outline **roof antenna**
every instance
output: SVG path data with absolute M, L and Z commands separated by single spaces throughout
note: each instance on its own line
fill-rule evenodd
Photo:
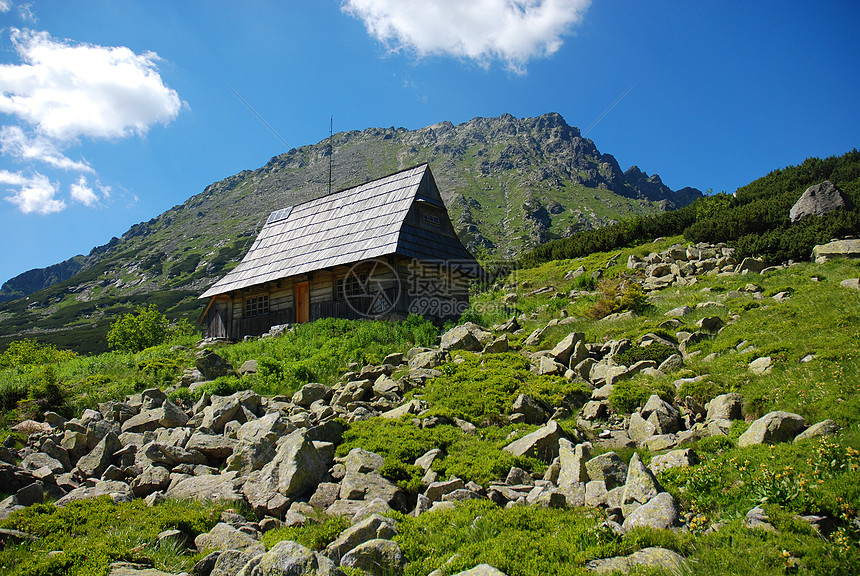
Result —
M 330 127 L 329 150 L 329 172 L 328 193 L 331 194 L 332 190 L 333 159 L 333 115 L 330 118 Z

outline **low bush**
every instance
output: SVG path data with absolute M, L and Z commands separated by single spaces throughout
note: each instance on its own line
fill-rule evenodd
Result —
M 621 365 L 630 366 L 640 361 L 647 360 L 653 360 L 659 365 L 672 355 L 677 353 L 677 350 L 670 345 L 659 342 L 652 342 L 646 346 L 634 346 L 620 353 L 615 356 L 615 362 Z
M 636 378 L 615 383 L 608 399 L 613 409 L 620 413 L 629 414 L 639 407 L 644 405 L 652 394 L 656 394 L 668 402 L 674 402 L 675 388 L 672 382 L 640 378 Z

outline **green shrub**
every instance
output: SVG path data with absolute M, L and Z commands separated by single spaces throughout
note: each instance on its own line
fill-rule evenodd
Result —
M 335 540 L 339 534 L 350 526 L 350 518 L 345 516 L 327 516 L 318 521 L 311 520 L 302 526 L 277 528 L 264 533 L 262 540 L 268 550 L 281 541 L 286 540 L 294 541 L 313 550 L 322 550 L 329 544 Z
M 698 403 L 703 406 L 713 398 L 729 391 L 726 385 L 710 379 L 705 379 L 701 380 L 685 381 L 678 390 L 677 397 L 680 398 L 692 397 Z
M 151 303 L 148 307 L 138 306 L 134 314 L 126 314 L 113 322 L 107 336 L 108 343 L 111 348 L 126 351 L 135 352 L 164 343 L 170 335 L 169 322 L 167 318 L 159 312 L 155 305 Z
M 0 369 L 63 362 L 76 357 L 76 353 L 65 350 L 60 350 L 50 344 L 43 344 L 31 339 L 24 339 L 11 342 L 6 350 L 0 353 Z
M 616 355 L 615 358 L 616 363 L 627 366 L 631 366 L 637 362 L 645 360 L 653 360 L 659 365 L 672 355 L 678 353 L 676 349 L 669 345 L 654 341 L 646 346 L 634 346 Z
M 669 403 L 674 400 L 675 391 L 674 386 L 671 382 L 648 380 L 637 378 L 615 383 L 613 389 L 608 398 L 610 404 L 615 411 L 626 414 L 632 413 L 638 407 L 643 406 L 651 395 L 656 394 Z

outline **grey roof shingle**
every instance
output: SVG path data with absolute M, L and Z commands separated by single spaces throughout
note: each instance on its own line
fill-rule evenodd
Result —
M 351 188 L 342 190 L 295 206 L 273 211 L 252 246 L 239 265 L 217 282 L 199 298 L 204 298 L 328 267 L 351 264 L 362 260 L 396 254 L 426 260 L 444 260 L 475 261 L 458 239 L 439 234 L 434 234 L 404 221 L 421 189 L 435 186 L 429 166 L 424 164 Z M 436 194 L 421 194 L 420 199 L 442 207 L 441 201 Z

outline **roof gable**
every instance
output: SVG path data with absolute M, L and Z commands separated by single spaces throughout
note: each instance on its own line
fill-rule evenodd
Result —
M 401 243 L 401 229 L 416 197 L 445 208 L 427 164 L 423 164 L 359 186 L 343 190 L 291 207 L 273 211 L 254 243 L 239 265 L 217 282 L 200 297 L 204 298 L 316 270 L 397 253 L 420 258 L 449 258 L 455 253 L 460 259 L 472 257 L 456 239 L 424 238 L 419 250 L 415 232 L 405 235 Z M 434 253 L 433 244 L 447 249 Z

